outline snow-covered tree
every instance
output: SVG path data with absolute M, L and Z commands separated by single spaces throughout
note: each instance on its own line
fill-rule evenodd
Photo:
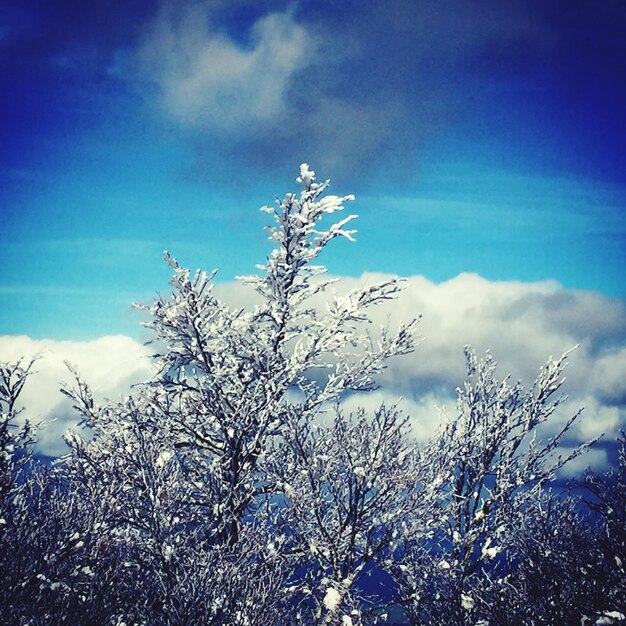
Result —
M 262 274 L 240 278 L 260 295 L 260 303 L 249 310 L 231 308 L 213 295 L 213 274 L 198 272 L 193 276 L 166 252 L 166 259 L 174 271 L 172 295 L 141 308 L 153 317 L 147 324 L 163 349 L 159 356 L 160 375 L 153 381 L 149 415 L 138 418 L 150 427 L 165 432 L 186 474 L 197 486 L 196 501 L 211 510 L 220 523 L 220 540 L 236 541 L 243 516 L 265 487 L 259 468 L 263 461 L 269 439 L 281 433 L 295 404 L 289 393 L 298 388 L 304 399 L 295 403 L 299 414 L 309 414 L 347 391 L 368 389 L 388 358 L 413 349 L 412 325 L 402 326 L 396 334 L 380 333 L 375 341 L 364 326 L 369 308 L 396 295 L 402 283 L 396 279 L 356 290 L 344 296 L 329 294 L 326 310 L 321 312 L 312 302 L 321 292 L 328 292 L 333 281 L 322 278 L 325 268 L 313 264 L 326 246 L 335 238 L 352 239 L 354 231 L 346 228 L 356 216 L 352 214 L 324 228 L 323 219 L 343 210 L 344 203 L 354 198 L 325 194 L 330 181 L 315 183 L 315 173 L 303 163 L 297 180 L 302 189 L 299 195 L 289 194 L 275 207 L 262 209 L 273 215 L 275 224 L 267 229 L 275 248 L 265 264 L 258 266 Z
M 474 591 L 484 575 L 494 579 L 505 576 L 508 570 L 508 531 L 521 522 L 529 502 L 533 502 L 561 467 L 584 450 L 592 441 L 566 454 L 559 453 L 559 447 L 579 413 L 571 417 L 554 436 L 541 444 L 538 429 L 553 416 L 564 398 L 558 393 L 563 383 L 567 355 L 547 362 L 530 388 L 497 377 L 496 363 L 488 352 L 480 361 L 469 347 L 466 351 L 468 378 L 458 390 L 457 415 L 446 422 L 432 444 L 433 454 L 440 464 L 436 481 L 439 485 L 439 498 L 429 525 L 432 531 L 424 541 L 422 517 L 413 525 L 415 536 L 408 534 L 399 561 L 393 568 L 401 591 L 403 605 L 413 624 L 433 623 L 435 614 L 439 624 L 474 624 L 476 611 L 482 600 Z
M 395 278 L 344 293 L 317 260 L 332 239 L 352 239 L 354 214 L 334 221 L 352 196 L 334 196 L 304 163 L 297 180 L 302 190 L 262 210 L 274 216 L 268 231 L 274 250 L 255 275 L 240 277 L 250 294 L 249 307 L 234 308 L 215 296 L 215 273 L 191 272 L 165 252 L 173 273 L 171 294 L 139 308 L 149 315 L 156 353 L 154 378 L 135 387 L 130 396 L 100 404 L 77 372 L 65 389 L 89 434 L 67 433 L 69 453 L 50 468 L 34 468 L 29 456 L 31 427 L 16 428 L 18 399 L 33 363 L 0 366 L 0 621 L 9 624 L 200 625 L 223 626 L 370 626 L 401 610 L 410 624 L 462 625 L 563 624 L 586 617 L 599 625 L 623 615 L 625 440 L 618 471 L 586 478 L 592 515 L 581 498 L 555 498 L 547 488 L 560 467 L 587 447 L 562 456 L 560 450 L 577 414 L 542 444 L 542 427 L 558 410 L 566 356 L 546 363 L 531 388 L 499 378 L 489 353 L 481 360 L 467 349 L 468 377 L 458 392 L 458 411 L 431 440 L 419 444 L 410 437 L 409 419 L 394 406 L 346 411 L 344 396 L 370 390 L 387 361 L 415 349 L 414 320 L 394 330 L 371 325 L 371 308 L 397 296 L 403 283 Z M 372 578 L 387 587 L 382 594 L 372 590 Z M 538 587 L 535 581 L 549 576 L 551 583 Z M 602 584 L 607 596 L 598 601 Z
M 0 363 L 0 533 L 3 525 L 7 524 L 5 507 L 7 507 L 14 493 L 21 471 L 28 462 L 34 437 L 33 425 L 26 419 L 22 424 L 18 424 L 18 417 L 23 410 L 19 405 L 19 399 L 36 359 L 28 361 L 21 360 L 15 363 Z
M 598 520 L 584 513 L 578 500 L 569 495 L 545 492 L 535 494 L 508 529 L 506 538 L 508 567 L 504 576 L 484 576 L 476 592 L 481 604 L 475 608 L 484 619 L 494 624 L 510 624 L 510 617 L 515 616 L 516 623 L 556 625 L 567 624 L 611 624 L 610 615 L 616 615 L 623 602 L 611 593 L 610 572 L 616 569 L 612 556 L 601 548 L 602 533 Z
M 256 294 L 259 303 L 247 310 L 230 307 L 214 295 L 214 275 L 198 271 L 194 276 L 166 252 L 166 260 L 174 270 L 172 294 L 140 308 L 153 317 L 148 324 L 159 348 L 156 377 L 138 388 L 132 397 L 100 406 L 78 374 L 74 385 L 64 388 L 92 435 L 88 440 L 71 433 L 67 439 L 73 453 L 66 464 L 68 478 L 86 501 L 101 508 L 113 544 L 126 544 L 134 556 L 125 558 L 146 575 L 159 580 L 164 612 L 180 604 L 190 593 L 183 583 L 189 577 L 172 573 L 180 554 L 202 545 L 204 583 L 220 576 L 226 558 L 231 567 L 252 568 L 250 558 L 256 562 L 256 585 L 248 586 L 243 570 L 222 588 L 215 607 L 230 607 L 228 613 L 217 612 L 224 623 L 254 624 L 262 611 L 267 590 L 280 588 L 281 578 L 291 574 L 292 547 L 282 555 L 279 524 L 291 519 L 277 512 L 276 454 L 295 452 L 292 427 L 302 436 L 319 412 L 337 402 L 345 392 L 364 391 L 374 387 L 374 377 L 390 358 L 414 349 L 413 322 L 395 331 L 369 328 L 368 309 L 388 299 L 394 298 L 403 285 L 398 278 L 337 295 L 323 267 L 313 263 L 334 238 L 353 238 L 347 226 L 356 216 L 352 215 L 325 226 L 324 223 L 353 198 L 326 194 L 329 182 L 315 183 L 315 174 L 303 164 L 297 181 L 303 190 L 287 196 L 273 208 L 274 225 L 268 228 L 274 249 L 259 274 L 240 278 Z M 342 572 L 356 576 L 378 548 L 375 532 L 400 498 L 392 491 L 394 477 L 380 471 L 383 448 L 389 453 L 402 447 L 397 415 L 382 408 L 369 426 L 363 416 L 350 428 L 345 420 L 337 420 L 334 434 L 339 434 L 343 423 L 343 463 L 364 464 L 369 456 L 374 465 L 353 476 L 361 483 L 346 522 L 353 536 L 349 549 L 343 548 L 333 580 Z M 167 623 L 190 623 L 188 611 Z M 378 437 L 381 448 L 377 453 L 366 448 Z M 197 597 L 192 610 L 206 605 Z M 301 466 L 310 460 L 299 457 L 293 460 Z M 325 296 L 326 308 L 319 307 L 320 296 Z
M 626 623 L 626 575 L 626 434 L 622 431 L 617 441 L 618 462 L 616 466 L 602 474 L 588 472 L 583 485 L 591 496 L 585 499 L 587 505 L 599 519 L 601 532 L 599 542 L 599 551 L 603 556 L 599 565 L 591 575 L 599 577 L 604 581 L 605 587 L 601 606 L 605 611 L 622 614 L 623 623 Z
M 94 589 L 92 595 L 106 606 L 112 623 L 215 624 L 251 626 L 273 623 L 278 607 L 283 606 L 282 584 L 286 574 L 279 556 L 267 547 L 271 542 L 271 531 L 260 511 L 254 520 L 240 528 L 236 541 L 220 541 L 219 533 L 223 527 L 216 510 L 207 508 L 202 496 L 204 487 L 187 474 L 167 430 L 157 428 L 150 413 L 154 390 L 149 387 L 140 389 L 134 397 L 100 407 L 94 402 L 90 389 L 77 378 L 76 384 L 65 391 L 76 401 L 93 433 L 92 440 L 86 441 L 70 433 L 66 439 L 73 452 L 63 465 L 64 476 L 85 508 L 98 511 L 101 521 L 91 534 L 107 545 L 107 553 L 115 555 L 115 571 L 106 596 Z M 96 581 L 102 573 L 94 566 Z
M 380 575 L 391 552 L 390 544 L 402 529 L 406 515 L 426 506 L 426 477 L 428 465 L 412 444 L 407 432 L 407 418 L 396 410 L 383 405 L 370 416 L 363 410 L 346 416 L 339 407 L 333 407 L 334 419 L 329 426 L 318 420 L 296 415 L 285 434 L 279 459 L 274 468 L 277 491 L 285 497 L 284 514 L 295 561 L 290 583 L 298 599 L 296 615 L 301 617 L 296 623 L 333 624 L 344 618 L 356 625 L 362 623 L 376 599 L 366 597 L 358 587 L 365 576 Z

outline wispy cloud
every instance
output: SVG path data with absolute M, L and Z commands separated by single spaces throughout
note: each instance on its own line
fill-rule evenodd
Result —
M 75 296 L 106 295 L 99 289 L 86 289 L 67 286 L 37 285 L 20 284 L 20 285 L 0 286 L 0 294 L 9 296 L 14 295 L 43 296 L 53 296 L 62 297 Z
M 446 171 L 429 170 L 425 188 L 417 187 L 415 193 L 404 195 L 383 195 L 375 197 L 361 197 L 362 201 L 402 215 L 404 220 L 413 220 L 426 225 L 432 222 L 442 229 L 461 228 L 470 233 L 474 228 L 488 229 L 503 238 L 510 237 L 511 232 L 517 232 L 519 237 L 549 239 L 595 235 L 619 234 L 626 231 L 626 187 L 615 184 L 611 185 L 593 180 L 563 178 L 477 167 L 471 164 L 449 164 Z
M 245 46 L 233 40 L 224 32 L 211 25 L 212 9 L 210 2 L 184 5 L 165 4 L 151 26 L 140 50 L 140 57 L 144 64 L 145 76 L 157 84 L 167 111 L 186 126 L 204 128 L 218 134 L 255 134 L 273 124 L 287 111 L 287 92 L 295 75 L 306 68 L 314 51 L 314 42 L 304 28 L 295 22 L 291 11 L 270 13 L 258 19 L 253 25 L 249 38 L 250 44 Z
M 148 260 L 152 262 L 157 261 L 160 256 L 162 249 L 158 242 L 138 239 L 130 239 L 86 237 L 75 237 L 77 238 L 41 240 L 21 240 L 9 241 L 5 247 L 5 251 L 22 255 L 29 255 L 46 258 L 52 262 L 63 262 L 70 258 L 74 266 L 109 268 L 119 268 L 130 263 Z M 0 279 L 0 284 L 6 280 L 6 276 Z M 84 292 L 84 289 L 79 289 L 75 293 Z
M 96 238 L 76 238 L 74 239 L 59 239 L 51 240 L 37 244 L 42 249 L 51 253 L 68 255 L 76 259 L 79 263 L 109 267 L 120 266 L 133 260 L 149 258 L 156 259 L 161 251 L 158 242 L 136 239 L 120 239 L 114 238 L 110 239 Z
M 402 0 L 392 6 L 381 1 L 333 3 L 278 3 L 265 12 L 242 1 L 233 4 L 256 19 L 239 21 L 218 2 L 163 2 L 156 18 L 146 27 L 143 42 L 138 51 L 141 83 L 157 87 L 147 94 L 159 96 L 166 112 L 187 129 L 200 157 L 205 153 L 229 152 L 235 141 L 236 160 L 247 160 L 262 168 L 271 160 L 312 160 L 326 167 L 352 171 L 393 154 L 396 161 L 414 163 L 412 155 L 424 138 L 441 129 L 466 106 L 458 90 L 479 89 L 475 82 L 458 80 L 468 60 L 492 47 L 511 49 L 521 42 L 532 48 L 545 44 L 546 36 L 536 17 L 519 4 L 505 8 L 500 4 L 485 0 L 478 11 L 457 0 L 433 5 Z M 197 135 L 197 130 L 209 131 L 209 135 Z

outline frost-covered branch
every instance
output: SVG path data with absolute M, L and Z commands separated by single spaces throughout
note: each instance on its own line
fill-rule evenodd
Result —
M 417 536 L 405 544 L 403 564 L 394 568 L 403 592 L 408 613 L 414 612 L 415 624 L 422 624 L 429 610 L 437 612 L 438 600 L 430 607 L 417 601 L 424 586 L 439 585 L 438 597 L 446 597 L 446 611 L 450 611 L 450 623 L 461 623 L 471 612 L 467 608 L 477 601 L 469 593 L 473 578 L 487 571 L 493 577 L 503 576 L 506 570 L 507 533 L 520 519 L 528 503 L 534 501 L 548 482 L 565 463 L 583 452 L 592 442 L 584 444 L 565 456 L 559 454 L 559 447 L 579 413 L 570 418 L 557 434 L 541 444 L 538 429 L 553 416 L 563 399 L 558 393 L 564 381 L 563 375 L 567 354 L 557 360 L 550 359 L 540 371 L 533 385 L 528 390 L 519 382 L 512 384 L 508 377 L 501 380 L 497 377 L 495 362 L 489 353 L 480 361 L 469 347 L 466 351 L 468 378 L 458 390 L 457 416 L 446 422 L 432 444 L 435 454 L 441 458 L 440 472 L 439 520 L 428 546 Z
M 332 299 L 324 312 L 314 298 L 330 286 L 318 276 L 326 269 L 314 264 L 325 247 L 336 238 L 352 239 L 354 232 L 346 227 L 356 216 L 352 215 L 323 227 L 323 219 L 340 212 L 353 197 L 326 194 L 330 182 L 316 183 L 315 174 L 303 163 L 297 181 L 302 188 L 299 194 L 290 193 L 272 209 L 262 209 L 273 214 L 274 224 L 267 229 L 275 249 L 264 264 L 259 265 L 260 275 L 240 277 L 261 295 L 261 303 L 249 310 L 233 309 L 213 296 L 214 274 L 198 272 L 193 276 L 166 252 L 166 259 L 174 271 L 172 295 L 141 308 L 153 317 L 147 325 L 165 350 L 158 357 L 162 374 L 150 384 L 156 390 L 149 401 L 152 412 L 146 422 L 167 430 L 189 475 L 198 481 L 208 474 L 206 498 L 232 521 L 231 530 L 234 534 L 247 509 L 264 487 L 261 467 L 270 439 L 283 433 L 292 400 L 290 394 L 298 387 L 307 397 L 299 410 L 313 414 L 323 404 L 337 400 L 345 391 L 373 388 L 375 375 L 381 371 L 389 358 L 414 349 L 414 324 L 402 325 L 395 334 L 382 329 L 375 340 L 367 330 L 369 308 L 395 297 L 403 285 L 396 279 L 362 288 Z

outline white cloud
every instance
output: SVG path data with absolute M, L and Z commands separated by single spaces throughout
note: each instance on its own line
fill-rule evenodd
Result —
M 614 350 L 609 350 L 598 359 L 592 374 L 591 384 L 596 393 L 605 400 L 622 403 L 626 403 L 626 347 L 622 347 Z
M 147 79 L 156 83 L 161 92 L 166 109 L 184 125 L 206 127 L 222 134 L 254 132 L 274 122 L 285 112 L 286 93 L 296 72 L 311 62 L 314 44 L 306 30 L 295 22 L 290 12 L 268 14 L 254 22 L 250 35 L 250 46 L 242 45 L 211 25 L 211 7 L 207 2 L 181 7 L 173 4 L 164 6 L 145 38 L 140 54 Z
M 569 397 L 542 432 L 544 436 L 554 435 L 579 408 L 585 407 L 568 440 L 581 442 L 605 434 L 607 440 L 614 439 L 626 423 L 626 352 L 622 346 L 626 338 L 626 309 L 621 301 L 604 297 L 597 293 L 565 289 L 554 281 L 527 283 L 512 281 L 489 281 L 475 274 L 462 274 L 438 285 L 421 276 L 409 276 L 406 288 L 397 300 L 388 306 L 381 306 L 371 311 L 376 324 L 395 324 L 422 314 L 419 331 L 425 337 L 414 353 L 392 360 L 379 379 L 382 397 L 388 405 L 400 396 L 404 396 L 403 405 L 413 417 L 418 436 L 431 433 L 440 420 L 439 407 L 445 407 L 449 416 L 456 411 L 455 390 L 465 378 L 464 345 L 472 345 L 479 354 L 488 349 L 499 363 L 498 370 L 501 377 L 511 374 L 514 380 L 522 380 L 526 386 L 531 386 L 540 368 L 550 356 L 558 357 L 576 345 L 581 345 L 569 355 L 563 392 Z M 342 278 L 341 289 L 351 289 L 362 283 L 384 280 L 386 275 L 367 274 L 359 278 Z
M 451 412 L 456 405 L 456 399 L 428 393 L 419 398 L 400 397 L 394 388 L 385 388 L 366 393 L 355 393 L 348 396 L 342 403 L 342 409 L 346 412 L 354 412 L 358 409 L 363 409 L 372 413 L 384 404 L 388 408 L 395 407 L 410 419 L 408 423 L 410 434 L 418 441 L 424 441 L 433 434 L 442 421 L 442 411 Z
M 568 445 L 604 434 L 611 440 L 626 423 L 626 350 L 623 346 L 626 338 L 626 311 L 622 302 L 589 292 L 566 290 L 553 281 L 533 283 L 493 282 L 472 274 L 464 274 L 438 285 L 420 276 L 411 277 L 397 301 L 371 310 L 375 324 L 396 324 L 422 314 L 419 330 L 425 339 L 412 354 L 394 359 L 379 378 L 381 389 L 369 395 L 354 394 L 347 401 L 348 411 L 359 405 L 372 409 L 384 402 L 390 407 L 401 397 L 400 407 L 409 414 L 416 437 L 423 438 L 431 434 L 441 418 L 439 408 L 444 406 L 450 416 L 455 412 L 455 389 L 465 377 L 463 346 L 470 343 L 480 352 L 489 348 L 498 363 L 501 376 L 511 375 L 531 385 L 539 368 L 550 355 L 558 356 L 578 343 L 581 347 L 570 355 L 564 392 L 570 397 L 559 410 L 552 425 L 543 431 L 545 436 L 551 434 L 581 407 L 585 408 L 568 441 Z M 25 337 L 0 337 L 0 359 L 5 361 L 40 352 L 44 355 L 37 365 L 39 373 L 25 390 L 24 400 L 30 415 L 45 417 L 51 414 L 59 418 L 52 430 L 42 436 L 42 449 L 51 453 L 59 450 L 60 435 L 74 418 L 58 393 L 59 381 L 68 378 L 62 359 L 76 362 L 85 379 L 102 395 L 116 396 L 131 384 L 150 377 L 148 350 L 128 337 L 116 336 L 89 342 L 36 341 Z M 216 294 L 236 307 L 246 307 L 252 300 L 247 288 L 238 283 L 219 283 Z M 359 278 L 342 278 L 337 290 L 350 289 L 362 283 L 382 280 L 387 276 L 369 274 Z M 603 458 L 597 454 L 592 459 L 599 464 Z
M 501 366 L 501 372 L 532 383 L 539 367 L 551 355 L 557 357 L 579 343 L 581 347 L 571 355 L 567 374 L 569 381 L 568 392 L 581 396 L 580 390 L 590 386 L 589 375 L 603 356 L 626 336 L 626 311 L 621 303 L 590 292 L 564 290 L 558 283 L 551 281 L 528 283 L 509 281 L 489 281 L 474 274 L 462 274 L 438 285 L 420 276 L 409 277 L 407 288 L 390 310 L 392 322 L 422 314 L 420 330 L 425 339 L 415 353 L 404 361 L 391 363 L 386 380 L 392 384 L 415 388 L 416 381 L 423 380 L 429 383 L 458 384 L 464 375 L 463 346 L 469 344 L 480 352 L 489 349 Z M 626 373 L 626 363 L 621 371 Z
M 596 398 L 590 397 L 581 401 L 584 408 L 583 416 L 574 427 L 574 433 L 580 440 L 589 440 L 607 434 L 615 438 L 620 427 L 626 423 L 624 410 L 616 406 L 608 406 L 604 405 Z M 572 409 L 571 413 L 576 409 Z
M 141 344 L 126 336 L 104 336 L 96 340 L 83 342 L 77 341 L 34 340 L 26 336 L 0 336 L 0 361 L 13 362 L 22 357 L 28 359 L 39 354 L 33 374 L 25 386 L 20 402 L 26 409 L 22 416 L 34 422 L 44 422 L 48 423 L 38 432 L 38 449 L 45 454 L 58 455 L 65 450 L 62 435 L 67 429 L 75 426 L 78 418 L 68 399 L 59 392 L 62 383 L 72 383 L 72 377 L 65 364 L 65 360 L 76 367 L 85 381 L 90 384 L 97 398 L 115 398 L 128 392 L 132 384 L 149 379 L 151 372 L 151 364 L 148 350 Z

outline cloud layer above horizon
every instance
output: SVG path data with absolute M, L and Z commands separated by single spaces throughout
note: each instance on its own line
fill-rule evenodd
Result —
M 464 274 L 438 285 L 420 276 L 410 277 L 398 300 L 386 307 L 378 307 L 372 312 L 374 323 L 392 324 L 421 315 L 419 327 L 423 340 L 414 353 L 393 360 L 379 379 L 381 389 L 371 394 L 358 394 L 346 400 L 349 407 L 359 404 L 371 408 L 383 401 L 393 404 L 402 396 L 401 407 L 411 415 L 416 437 L 421 438 L 431 434 L 441 418 L 438 408 L 444 405 L 449 415 L 455 411 L 455 389 L 464 379 L 463 347 L 469 343 L 480 353 L 489 349 L 498 362 L 501 376 L 510 375 L 531 385 L 540 366 L 551 356 L 557 357 L 575 346 L 580 345 L 570 356 L 565 389 L 568 397 L 551 426 L 543 430 L 546 437 L 582 406 L 586 408 L 571 435 L 569 445 L 605 434 L 607 440 L 614 439 L 620 428 L 626 427 L 626 308 L 623 303 L 592 292 L 565 290 L 554 281 L 534 283 L 488 281 L 474 274 Z M 37 370 L 24 392 L 25 415 L 36 420 L 55 419 L 49 426 L 41 431 L 39 448 L 45 454 L 55 455 L 63 452 L 62 433 L 77 424 L 70 405 L 58 392 L 59 382 L 71 380 L 63 360 L 76 365 L 100 398 L 113 398 L 129 392 L 131 384 L 148 380 L 152 372 L 148 348 L 121 334 L 87 342 L 37 341 L 24 336 L 0 336 L 0 354 L 5 362 L 40 353 Z M 246 296 L 239 283 L 220 283 L 217 292 L 222 299 L 237 306 L 244 304 Z M 361 283 L 382 280 L 386 275 L 368 274 L 359 278 L 342 278 L 337 289 L 350 289 Z M 600 447 L 586 460 L 599 468 L 607 463 L 606 452 Z

